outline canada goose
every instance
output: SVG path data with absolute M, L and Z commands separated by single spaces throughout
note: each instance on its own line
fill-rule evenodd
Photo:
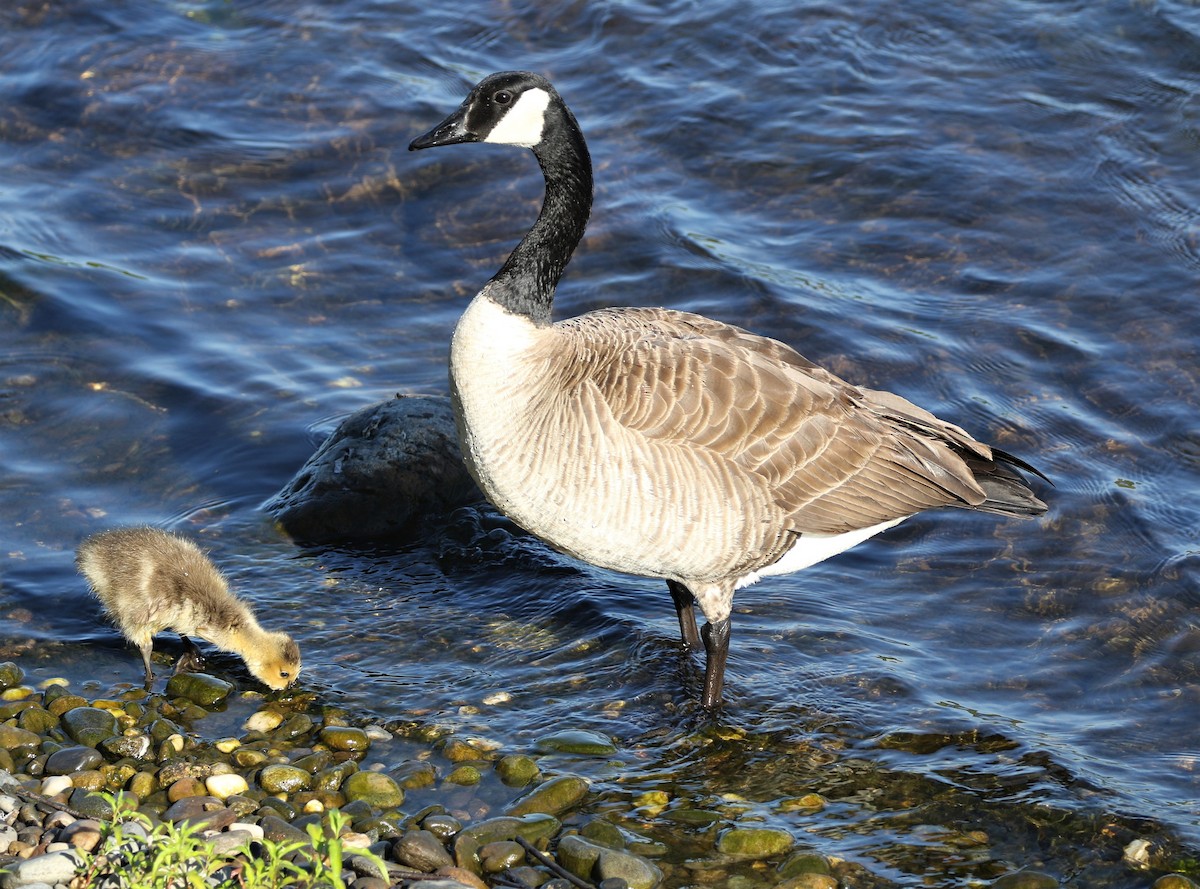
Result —
M 145 668 L 146 688 L 154 681 L 151 663 L 153 635 L 168 628 L 180 634 L 187 649 L 175 671 L 203 666 L 203 660 L 188 635 L 193 634 L 242 657 L 251 673 L 270 688 L 282 689 L 294 682 L 301 669 L 300 649 L 288 634 L 263 630 L 248 606 L 230 592 L 222 574 L 192 541 L 153 527 L 135 527 L 102 531 L 85 539 L 77 550 L 76 564 L 124 637 L 140 649 Z
M 519 525 L 560 550 L 598 566 L 668 582 L 685 644 L 707 650 L 702 704 L 711 709 L 721 703 L 734 591 L 763 577 L 796 571 L 831 557 L 928 508 L 953 506 L 1010 516 L 1036 516 L 1047 509 L 1012 466 L 1043 475 L 1024 461 L 972 439 L 966 432 L 894 394 L 854 386 L 809 361 L 783 343 L 698 315 L 659 308 L 611 308 L 552 323 L 551 310 L 556 284 L 583 234 L 592 202 L 592 169 L 585 140 L 571 111 L 547 79 L 524 71 L 486 76 L 447 119 L 409 145 L 412 150 L 476 141 L 531 148 L 545 176 L 545 198 L 537 221 L 464 312 L 452 336 L 450 379 L 462 449 L 468 468 L 490 501 Z M 708 620 L 701 637 L 696 628 L 695 603 Z

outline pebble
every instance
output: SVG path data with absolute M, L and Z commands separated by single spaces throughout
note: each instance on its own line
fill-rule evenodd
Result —
M 240 775 L 231 773 L 211 776 L 205 780 L 205 787 L 212 796 L 221 800 L 225 800 L 231 796 L 245 793 L 249 788 L 247 781 Z
M 66 775 L 53 775 L 55 776 L 45 778 L 40 787 L 40 793 L 46 796 L 55 796 L 74 787 L 70 777 Z
M 564 753 L 585 756 L 607 756 L 617 753 L 617 748 L 607 736 L 587 730 L 565 730 L 541 737 L 536 742 L 535 747 L 539 752 L 550 753 Z
M 4 875 L 0 884 L 5 889 L 15 889 L 15 887 L 28 887 L 40 883 L 51 885 L 69 882 L 74 876 L 82 860 L 75 852 L 62 851 L 35 857 L 22 861 Z
M 62 729 L 76 743 L 85 747 L 95 747 L 101 742 L 117 734 L 117 720 L 109 711 L 91 706 L 80 706 L 66 711 L 60 716 Z
M 243 726 L 246 731 L 268 733 L 272 732 L 282 724 L 284 718 L 280 713 L 270 710 L 260 710 L 247 719 Z
M 586 796 L 589 789 L 589 782 L 583 777 L 571 775 L 563 775 L 544 782 L 514 802 L 507 808 L 506 813 L 515 816 L 536 813 L 558 815 L 576 807 Z
M 724 832 L 718 837 L 717 850 L 726 855 L 749 859 L 760 859 L 772 857 L 787 852 L 794 843 L 794 838 L 787 831 L 771 828 L 738 828 L 734 827 Z
M 397 807 L 404 803 L 404 793 L 394 779 L 381 773 L 360 771 L 348 777 L 343 785 L 342 791 L 348 800 L 361 800 L 374 808 L 385 809 Z
M 398 861 L 425 873 L 432 873 L 443 867 L 453 865 L 453 860 L 447 852 L 441 840 L 429 830 L 409 830 L 393 845 L 393 856 Z
M 43 770 L 44 774 L 50 776 L 64 776 L 72 773 L 95 768 L 104 762 L 103 756 L 94 748 L 83 746 L 72 746 L 64 748 L 53 753 L 47 758 Z

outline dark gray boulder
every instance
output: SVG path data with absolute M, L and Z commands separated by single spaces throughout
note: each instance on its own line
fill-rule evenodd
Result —
M 369 406 L 346 417 L 286 486 L 264 506 L 292 538 L 313 543 L 380 539 L 402 535 L 420 520 L 440 518 L 458 506 L 481 497 L 462 461 L 451 404 L 445 396 L 397 396 L 392 400 Z

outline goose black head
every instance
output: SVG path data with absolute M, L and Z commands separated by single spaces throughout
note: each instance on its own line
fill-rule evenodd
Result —
M 533 148 L 541 143 L 546 127 L 547 109 L 553 104 L 561 105 L 561 100 L 552 85 L 542 76 L 528 72 L 502 72 L 487 76 L 473 88 L 459 108 L 429 132 L 413 140 L 408 149 L 413 150 L 461 143 L 486 142 Z

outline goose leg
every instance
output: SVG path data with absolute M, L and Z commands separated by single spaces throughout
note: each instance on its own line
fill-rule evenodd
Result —
M 671 593 L 679 622 L 682 639 L 690 651 L 700 651 L 702 646 L 695 616 L 695 598 L 692 592 L 684 584 L 671 580 L 666 580 L 667 584 Z
M 718 708 L 721 704 L 725 669 L 729 647 L 731 619 L 727 617 L 720 620 L 706 623 L 702 631 L 703 640 L 706 651 L 706 662 L 702 706 L 709 710 Z

